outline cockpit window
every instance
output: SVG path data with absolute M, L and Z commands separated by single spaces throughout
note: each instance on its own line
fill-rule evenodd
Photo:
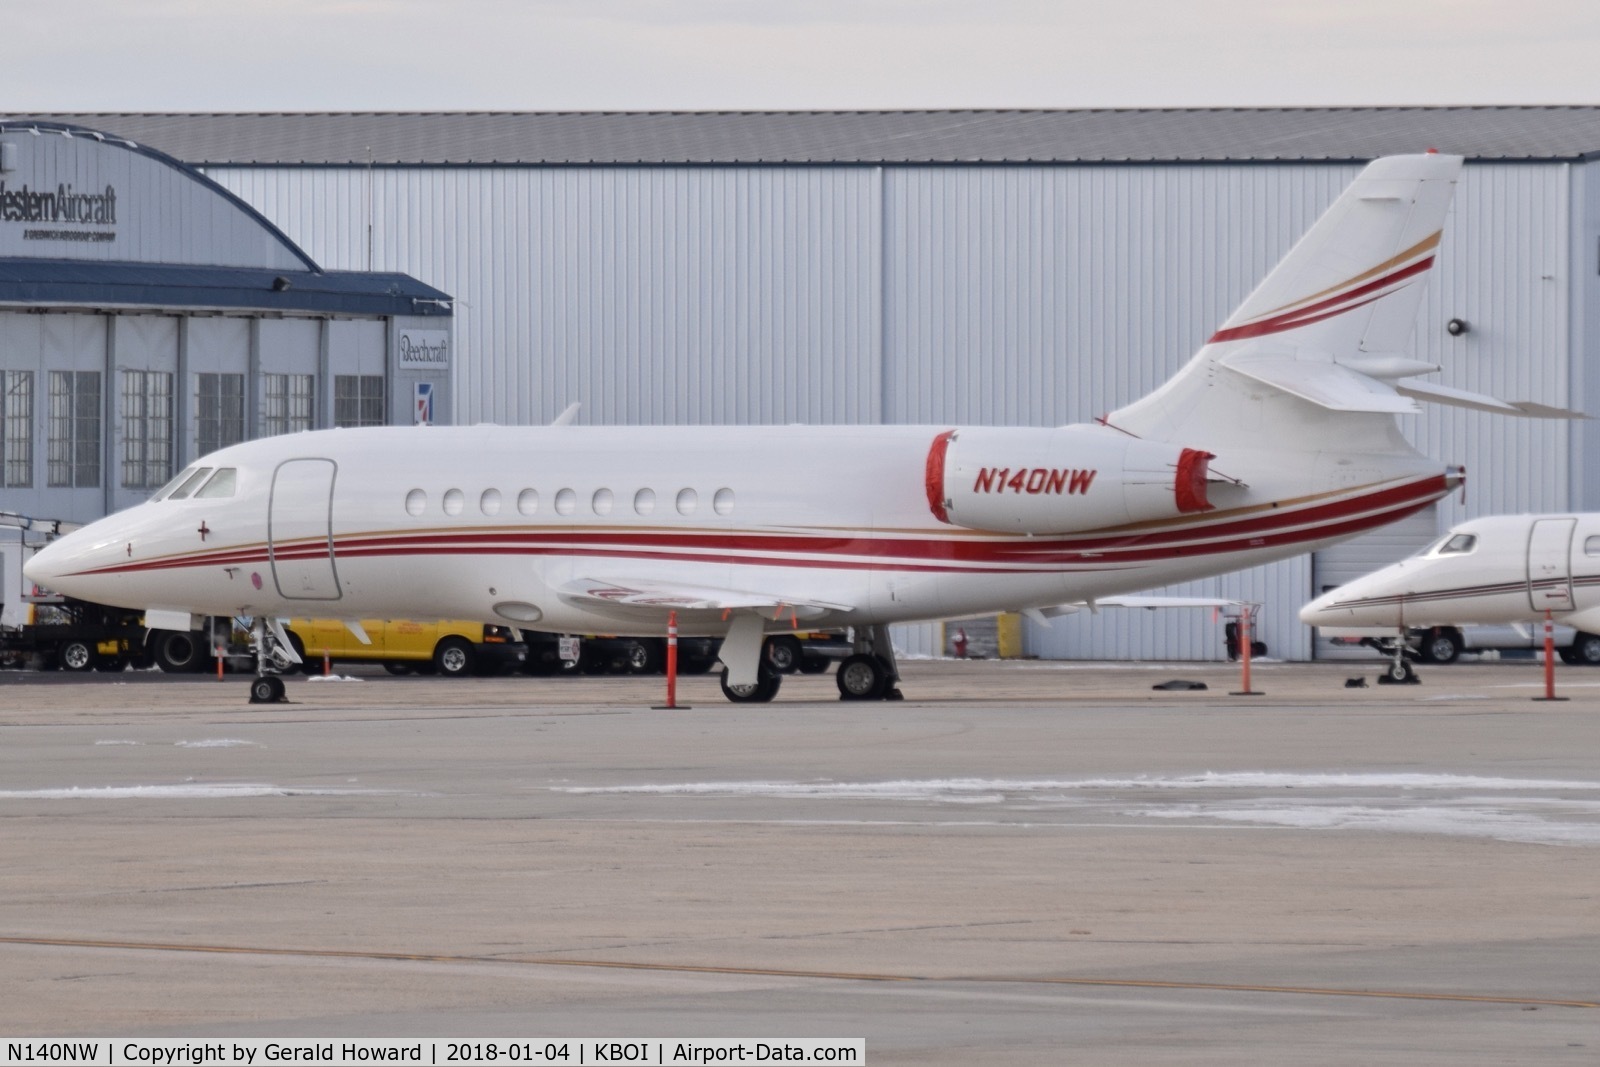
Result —
M 209 499 L 233 497 L 236 487 L 236 468 L 221 468 L 194 494 L 197 499 Z
M 164 499 L 169 493 L 189 479 L 195 468 L 186 468 L 150 496 L 152 502 Z
M 212 472 L 213 468 L 205 467 L 196 470 L 181 482 L 165 499 L 177 500 L 187 498 L 199 487 Z
M 1477 538 L 1471 534 L 1457 534 L 1447 537 L 1439 547 L 1436 554 L 1441 555 L 1469 554 L 1475 550 Z

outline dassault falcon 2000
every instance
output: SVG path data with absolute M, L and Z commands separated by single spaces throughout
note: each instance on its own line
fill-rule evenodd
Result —
M 69 596 L 146 611 L 146 625 L 183 629 L 203 615 L 252 615 L 261 647 L 283 637 L 278 616 L 471 617 L 545 631 L 661 635 L 673 610 L 684 634 L 722 636 L 723 690 L 733 700 L 770 700 L 780 684 L 760 654 L 765 633 L 849 626 L 857 647 L 838 673 L 842 697 L 874 700 L 899 696 L 888 624 L 1003 610 L 1040 611 L 1295 556 L 1413 513 L 1454 490 L 1463 473 L 1422 456 L 1402 438 L 1395 415 L 1416 410 L 1413 397 L 1539 416 L 1551 412 L 1424 384 L 1415 376 L 1440 369 L 1404 356 L 1462 160 L 1434 153 L 1374 160 L 1188 363 L 1157 391 L 1090 424 L 1045 428 L 919 426 L 741 427 L 395 427 L 315 431 L 242 443 L 203 457 L 145 503 L 91 524 L 38 553 L 26 569 L 31 580 Z M 847 472 L 771 478 L 820 439 L 853 458 Z
M 1504 624 L 1540 621 L 1548 612 L 1552 620 L 1574 628 L 1578 632 L 1561 654 L 1570 661 L 1592 662 L 1600 642 L 1600 513 L 1494 515 L 1463 522 L 1415 555 L 1346 583 L 1308 603 L 1299 614 L 1304 623 L 1325 628 L 1383 628 L 1396 635 L 1387 649 L 1394 658 L 1393 677 L 1400 681 L 1409 674 L 1404 658 L 1406 630 L 1479 624 Z

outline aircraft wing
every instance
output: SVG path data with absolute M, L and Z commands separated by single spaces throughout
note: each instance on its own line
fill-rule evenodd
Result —
M 1236 609 L 1248 603 L 1237 599 L 1185 596 L 1128 595 L 1099 598 L 1089 601 L 1066 603 L 1043 608 L 1027 610 L 1021 613 L 1048 627 L 1051 619 L 1073 614 L 1086 610 L 1096 614 L 1103 608 L 1147 609 L 1188 608 Z
M 854 605 L 826 602 L 811 598 L 674 583 L 631 580 L 614 582 L 603 578 L 581 578 L 568 583 L 557 590 L 562 599 L 574 605 L 626 617 L 646 615 L 658 618 L 666 611 L 725 614 L 735 612 L 771 613 L 772 618 L 790 617 L 797 621 L 813 619 L 829 613 L 854 611 Z

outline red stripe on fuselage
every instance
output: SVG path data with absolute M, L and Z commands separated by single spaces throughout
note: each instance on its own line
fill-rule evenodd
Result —
M 925 537 L 848 532 L 820 534 L 746 532 L 591 530 L 430 531 L 353 535 L 338 540 L 334 559 L 431 555 L 578 555 L 743 565 L 966 572 L 991 570 L 1040 571 L 1109 566 L 1224 553 L 1319 540 L 1383 524 L 1427 505 L 1452 490 L 1443 474 L 1357 496 L 1299 508 L 1259 508 L 1247 516 L 1236 512 L 1175 526 L 1129 528 L 1125 533 L 1099 532 L 1067 538 L 955 537 L 933 530 Z M 80 574 L 114 574 L 226 565 L 269 564 L 266 545 L 122 563 Z M 279 559 L 328 559 L 325 540 L 277 547 Z

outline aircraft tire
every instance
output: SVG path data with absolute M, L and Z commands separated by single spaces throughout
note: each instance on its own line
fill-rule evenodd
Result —
M 721 687 L 726 699 L 738 703 L 763 703 L 773 701 L 781 685 L 782 676 L 768 670 L 764 665 L 758 672 L 758 681 L 752 686 L 730 686 L 727 680 L 729 671 L 725 667 L 721 674 Z
M 250 703 L 276 703 L 284 700 L 285 688 L 282 678 L 276 675 L 260 675 L 252 681 L 250 693 Z
M 836 674 L 836 683 L 842 700 L 881 700 L 890 685 L 889 673 L 883 660 L 871 654 L 859 653 L 847 658 L 841 662 Z

